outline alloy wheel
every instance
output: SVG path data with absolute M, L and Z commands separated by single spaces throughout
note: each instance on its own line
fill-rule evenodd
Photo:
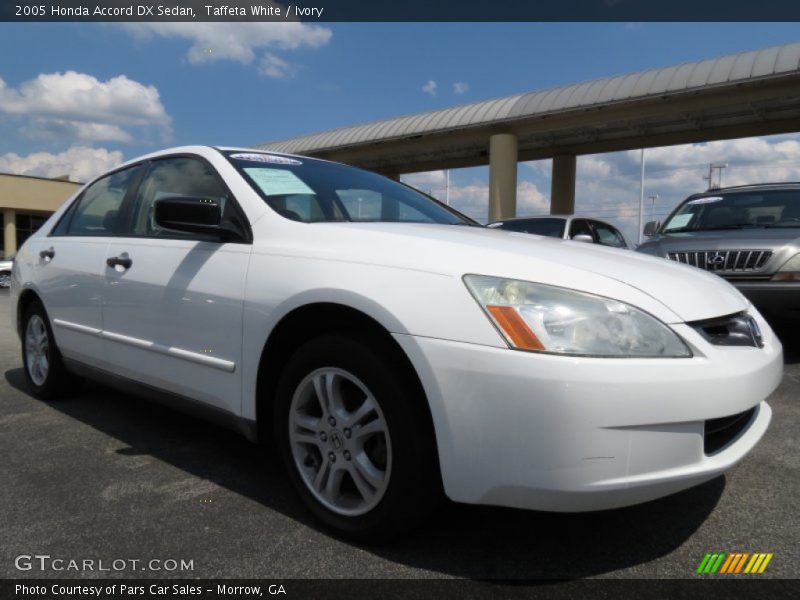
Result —
M 27 324 L 25 336 L 26 367 L 29 375 L 34 384 L 38 386 L 43 386 L 48 376 L 49 368 L 49 336 L 44 322 L 39 315 L 35 314 L 30 317 Z
M 300 382 L 293 396 L 289 413 L 289 439 L 295 465 L 304 482 L 317 501 L 332 511 L 342 515 L 353 516 L 365 514 L 378 504 L 386 491 L 390 479 L 392 462 L 392 448 L 387 422 L 378 402 L 368 388 L 354 375 L 342 369 L 328 367 L 314 370 Z

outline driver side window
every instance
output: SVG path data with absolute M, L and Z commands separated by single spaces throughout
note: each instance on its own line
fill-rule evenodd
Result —
M 176 157 L 153 161 L 139 188 L 133 211 L 131 235 L 137 237 L 151 237 L 184 238 L 217 241 L 215 237 L 194 233 L 186 233 L 160 227 L 155 221 L 155 203 L 160 199 L 170 197 L 186 197 L 205 198 L 217 202 L 223 212 L 227 198 L 227 192 L 210 165 L 198 159 L 189 157 Z
M 587 235 L 593 238 L 594 237 L 588 222 L 584 219 L 577 219 L 572 221 L 569 232 L 569 238 L 571 239 L 578 235 Z

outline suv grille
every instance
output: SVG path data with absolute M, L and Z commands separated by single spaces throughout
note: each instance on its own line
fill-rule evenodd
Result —
M 729 416 L 705 421 L 704 432 L 704 452 L 707 456 L 713 454 L 721 450 L 737 438 L 741 432 L 745 430 L 752 421 L 758 407 L 754 407 L 744 412 Z
M 760 269 L 766 264 L 773 254 L 772 250 L 722 250 L 718 251 L 700 251 L 668 252 L 668 259 L 714 272 L 720 271 L 731 272 L 748 272 Z

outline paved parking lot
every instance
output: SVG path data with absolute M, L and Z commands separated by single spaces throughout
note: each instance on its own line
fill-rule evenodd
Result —
M 799 535 L 800 457 L 797 444 L 800 415 L 800 352 L 788 352 L 785 379 L 770 401 L 774 410 L 773 425 L 758 448 L 730 474 L 672 497 L 636 507 L 593 514 L 561 515 L 446 504 L 426 527 L 387 547 L 364 547 L 338 540 L 317 529 L 296 499 L 269 448 L 256 447 L 226 430 L 106 388 L 90 384 L 81 396 L 47 405 L 26 394 L 16 338 L 10 323 L 8 294 L 0 291 L 0 577 L 59 576 L 53 572 L 18 572 L 13 558 L 21 554 L 43 554 L 70 559 L 192 559 L 193 572 L 121 572 L 119 576 L 246 577 L 471 578 L 690 577 L 706 551 L 758 551 L 776 554 L 764 576 L 800 577 Z

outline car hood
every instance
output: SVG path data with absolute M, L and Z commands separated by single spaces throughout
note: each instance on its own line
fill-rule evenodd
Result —
M 520 279 L 575 289 L 617 299 L 637 306 L 669 322 L 694 321 L 742 311 L 748 307 L 748 302 L 735 288 L 720 278 L 695 268 L 633 252 L 584 243 L 488 228 L 448 225 L 386 223 L 293 223 L 284 240 L 277 240 L 273 235 L 271 244 L 290 245 L 292 254 L 430 272 L 459 278 L 470 273 Z M 295 228 L 306 228 L 305 235 Z

